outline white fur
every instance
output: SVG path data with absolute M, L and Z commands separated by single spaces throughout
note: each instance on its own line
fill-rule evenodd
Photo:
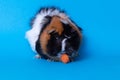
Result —
M 66 46 L 66 42 L 67 38 L 66 38 L 62 40 L 62 50 L 60 51 L 64 51 Z
M 26 37 L 28 40 L 30 44 L 33 51 L 35 51 L 35 43 L 37 40 L 39 36 L 40 30 L 41 32 L 42 24 L 41 23 L 44 18 L 44 15 L 38 14 L 36 17 L 36 18 L 33 23 L 32 29 L 26 32 Z
M 37 14 L 34 20 L 32 27 L 32 29 L 26 32 L 26 37 L 28 40 L 33 51 L 36 52 L 35 47 L 37 39 L 38 41 L 39 34 L 41 31 L 43 25 L 46 21 L 45 16 L 49 15 L 50 16 L 55 16 L 56 15 L 62 18 L 65 17 L 67 17 L 66 14 L 65 15 L 62 11 L 61 13 L 58 9 L 55 9 L 53 12 L 52 9 L 50 9 L 47 11 L 41 10 L 41 12 Z M 64 39 L 63 43 L 62 41 L 63 48 L 62 46 L 62 50 L 64 50 L 65 46 L 64 44 L 66 39 Z M 62 22 L 67 23 L 65 20 L 61 20 Z

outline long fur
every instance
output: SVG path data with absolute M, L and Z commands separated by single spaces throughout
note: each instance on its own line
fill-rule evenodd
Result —
M 81 28 L 76 25 L 65 13 L 63 13 L 65 12 L 53 7 L 48 7 L 50 8 L 41 8 L 41 9 L 34 18 L 31 23 L 32 23 L 32 29 L 26 32 L 26 37 L 28 40 L 33 51 L 37 53 L 41 56 L 46 59 L 50 59 L 54 60 L 59 61 L 59 55 L 62 53 L 58 53 L 62 51 L 67 51 L 69 56 L 71 57 L 77 54 L 75 54 L 79 48 L 79 45 L 81 41 L 82 36 L 81 32 Z M 76 51 L 75 53 L 73 52 Z M 57 38 L 58 36 L 58 40 Z

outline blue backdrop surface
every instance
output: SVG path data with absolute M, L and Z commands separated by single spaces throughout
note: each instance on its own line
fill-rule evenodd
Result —
M 120 80 L 120 1 L 118 0 L 64 0 L 0 0 L 0 80 Z M 83 41 L 80 50 L 80 58 L 76 61 L 68 64 L 64 64 L 59 62 L 48 62 L 44 60 L 38 60 L 34 58 L 34 54 L 31 49 L 26 39 L 25 38 L 25 32 L 30 29 L 30 20 L 42 6 L 55 6 L 60 7 L 60 8 L 65 10 L 68 15 L 80 26 L 83 28 Z

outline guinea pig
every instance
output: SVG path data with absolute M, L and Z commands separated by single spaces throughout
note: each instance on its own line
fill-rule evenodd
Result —
M 56 61 L 61 61 L 61 56 L 64 54 L 66 54 L 68 58 L 68 61 L 66 62 L 70 62 L 74 60 L 74 58 L 78 56 L 78 52 L 82 38 L 82 32 L 81 34 L 82 28 L 78 27 L 65 13 L 65 12 L 57 8 L 53 7 L 44 7 L 46 8 L 41 8 L 34 18 L 32 19 L 31 24 L 32 28 L 28 31 L 26 33 L 26 37 L 28 40 L 31 46 L 32 50 L 36 53 L 37 53 L 37 57 L 39 57 L 47 60 Z

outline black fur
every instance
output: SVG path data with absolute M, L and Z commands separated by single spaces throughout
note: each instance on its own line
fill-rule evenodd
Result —
M 46 55 L 44 55 L 42 50 L 41 47 L 39 40 L 39 38 L 36 43 L 36 48 L 35 46 L 37 53 L 42 57 L 40 58 L 49 59 Z
M 57 56 L 57 55 L 61 50 L 61 39 L 59 35 L 57 34 L 59 33 L 54 33 L 54 32 L 50 34 L 51 36 L 50 41 L 49 39 L 47 47 L 48 51 L 48 54 L 52 56 Z
M 41 11 L 45 12 L 43 11 L 49 11 L 47 10 L 51 9 L 51 11 L 57 10 L 61 10 L 59 11 L 64 13 L 66 12 L 62 10 L 58 7 L 50 6 L 52 7 L 42 7 L 37 13 L 37 14 L 41 12 Z
M 71 26 L 68 24 L 63 24 L 64 31 L 63 31 L 62 35 L 58 35 L 58 33 L 53 32 L 49 35 L 51 35 L 50 41 L 49 39 L 47 47 L 48 51 L 48 54 L 53 56 L 57 56 L 57 55 L 61 50 L 61 44 L 63 39 L 69 37 L 71 37 L 66 41 L 66 45 L 65 52 L 70 56 L 72 56 L 74 51 L 76 51 L 77 52 L 79 48 L 80 42 L 80 38 L 77 32 L 78 31 L 73 30 Z
M 77 32 L 78 31 L 76 31 L 73 29 L 72 28 L 69 24 L 63 24 L 64 28 L 63 35 L 64 37 L 68 36 L 66 37 L 71 37 L 67 39 L 69 40 L 66 41 L 66 45 L 65 50 L 67 51 L 65 51 L 69 56 L 73 56 L 72 55 L 74 51 L 78 51 L 80 43 L 80 38 Z M 66 35 L 67 36 L 65 36 L 65 35 Z
M 64 30 L 62 34 L 62 35 L 57 34 L 59 33 L 54 32 L 50 33 L 51 37 L 49 41 L 48 42 L 47 47 L 46 45 L 47 50 L 47 54 L 49 54 L 51 56 L 58 56 L 58 54 L 61 50 L 62 45 L 61 47 L 62 40 L 65 38 L 68 38 L 66 42 L 65 52 L 71 57 L 78 51 L 80 43 L 81 40 L 77 31 L 73 29 L 72 28 L 69 24 L 66 24 L 62 23 Z M 39 41 L 40 41 L 40 36 L 36 42 L 36 50 L 39 55 L 43 58 L 46 59 L 50 59 L 50 57 L 49 57 L 43 53 L 43 50 L 41 49 L 41 45 Z M 39 36 L 41 35 L 44 30 L 47 26 L 48 25 L 50 24 L 52 18 L 53 17 L 49 16 L 44 17 L 48 20 L 44 23 L 43 22 L 43 26 L 42 28 Z M 48 8 L 41 8 L 39 12 L 38 12 L 39 14 L 42 10 L 43 12 L 45 11 L 49 11 L 47 10 L 52 9 L 53 11 L 58 8 L 52 7 Z M 78 28 L 81 33 L 82 29 L 82 28 L 78 27 Z M 72 22 L 77 26 L 73 21 Z M 63 12 L 65 11 L 60 11 Z M 33 20 L 34 22 L 34 19 Z M 71 59 L 72 61 L 72 58 Z

